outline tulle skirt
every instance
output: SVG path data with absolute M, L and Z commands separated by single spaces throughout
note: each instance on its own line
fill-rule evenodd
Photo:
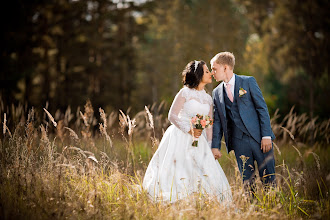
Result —
M 218 161 L 214 159 L 212 152 L 205 137 L 201 135 L 198 140 L 198 147 L 191 146 L 193 141 L 192 136 L 183 132 L 172 124 L 166 131 L 157 150 L 153 156 L 148 166 L 143 182 L 143 187 L 155 201 L 165 201 L 174 202 L 184 198 L 194 193 L 199 193 L 206 194 L 217 199 L 221 202 L 226 201 L 231 201 L 232 197 L 231 190 L 227 179 Z

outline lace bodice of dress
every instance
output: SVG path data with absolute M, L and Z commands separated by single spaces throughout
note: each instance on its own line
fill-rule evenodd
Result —
M 168 119 L 172 123 L 181 130 L 186 133 L 187 133 L 191 130 L 191 126 L 190 122 L 191 118 L 198 114 L 203 115 L 208 115 L 213 119 L 213 102 L 211 96 L 203 90 L 199 91 L 195 89 L 191 89 L 187 87 L 183 87 L 176 95 L 169 112 Z M 212 128 L 210 125 L 206 130 L 207 139 L 209 143 L 212 138 Z

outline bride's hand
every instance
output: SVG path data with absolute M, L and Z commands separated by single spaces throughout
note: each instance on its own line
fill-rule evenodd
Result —
M 199 138 L 199 137 L 202 133 L 203 130 L 202 129 L 198 129 L 194 128 L 188 132 L 189 134 L 193 135 L 193 133 L 195 138 Z
M 212 150 L 213 155 L 216 160 L 220 158 L 222 155 L 219 149 L 215 148 L 210 149 Z

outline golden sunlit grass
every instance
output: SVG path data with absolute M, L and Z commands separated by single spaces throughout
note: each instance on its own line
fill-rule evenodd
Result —
M 257 178 L 254 200 L 245 193 L 233 153 L 228 154 L 223 151 L 220 163 L 227 176 L 233 192 L 233 203 L 229 205 L 221 204 L 201 194 L 193 195 L 188 199 L 171 204 L 152 202 L 146 193 L 140 190 L 145 170 L 153 154 L 156 150 L 163 133 L 169 124 L 164 113 L 166 109 L 164 103 L 158 106 L 145 107 L 145 111 L 140 111 L 132 119 L 128 112 L 113 112 L 107 116 L 103 109 L 99 109 L 100 115 L 95 115 L 91 103 L 87 102 L 83 112 L 79 109 L 74 114 L 69 107 L 64 114 L 57 110 L 53 115 L 46 110 L 37 112 L 32 108 L 26 116 L 23 106 L 12 107 L 10 111 L 4 113 L 1 120 L 3 129 L 0 145 L 0 217 L 6 219 L 103 219 L 254 219 L 265 218 L 286 219 L 309 218 L 326 218 L 330 217 L 329 188 L 330 179 L 329 158 L 329 120 L 318 123 L 316 119 L 311 120 L 305 115 L 300 116 L 290 112 L 281 123 L 277 123 L 278 113 L 272 118 L 272 125 L 277 137 L 275 154 L 276 163 L 277 187 L 266 190 Z M 316 141 L 313 146 L 309 146 L 311 131 Z

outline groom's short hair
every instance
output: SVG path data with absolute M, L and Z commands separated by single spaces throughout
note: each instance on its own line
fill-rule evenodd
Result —
M 217 54 L 211 59 L 210 64 L 211 62 L 211 66 L 213 62 L 215 62 L 221 65 L 227 65 L 231 67 L 231 69 L 234 69 L 235 63 L 235 57 L 233 53 L 229 52 L 222 52 Z

